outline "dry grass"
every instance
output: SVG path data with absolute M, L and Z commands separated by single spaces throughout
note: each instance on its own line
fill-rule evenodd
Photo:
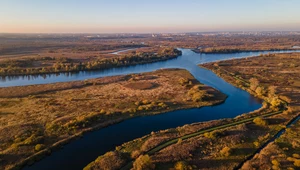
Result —
M 267 55 L 258 57 L 225 61 L 203 65 L 206 67 L 211 69 L 222 77 L 236 85 L 244 88 L 244 83 L 238 82 L 222 70 L 228 71 L 238 77 L 248 80 L 253 77 L 258 79 L 263 86 L 275 86 L 277 95 L 278 95 L 289 103 L 290 110 L 285 112 L 277 121 L 284 119 L 289 120 L 299 114 L 300 108 L 300 84 L 299 86 L 300 79 L 299 75 L 300 71 L 300 54 L 296 53 Z M 271 143 L 256 155 L 252 160 L 248 161 L 243 165 L 242 169 L 296 169 L 300 168 L 295 165 L 295 161 L 300 158 L 290 158 L 295 154 L 300 154 L 299 143 L 300 138 L 298 134 L 299 128 L 299 122 L 296 125 L 289 129 L 279 138 L 274 142 Z M 284 122 L 279 123 L 284 125 Z

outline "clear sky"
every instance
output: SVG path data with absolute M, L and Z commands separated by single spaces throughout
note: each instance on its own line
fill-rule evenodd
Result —
M 163 32 L 191 32 L 214 31 L 300 31 L 300 0 L 0 0 L 0 32 L 35 33 L 122 33 Z

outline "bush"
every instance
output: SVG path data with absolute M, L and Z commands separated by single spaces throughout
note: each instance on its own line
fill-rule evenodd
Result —
M 292 156 L 295 158 L 300 159 L 300 155 L 298 154 L 293 154 Z
M 254 146 L 258 148 L 260 145 L 261 144 L 257 141 L 253 142 L 253 144 L 256 145 Z
M 35 151 L 40 151 L 45 148 L 45 145 L 41 144 L 37 144 L 35 147 Z
M 253 121 L 256 125 L 261 126 L 267 126 L 268 125 L 267 121 L 261 118 L 262 117 L 258 117 L 253 120 Z
M 147 100 L 143 100 L 142 103 L 142 104 L 146 105 L 151 103 Z
M 116 151 L 110 151 L 112 152 L 108 152 L 104 155 L 97 158 L 94 162 L 90 164 L 86 167 L 85 166 L 84 170 L 99 169 L 110 169 L 108 170 L 115 169 L 120 169 L 126 162 L 126 160 L 124 156 L 120 153 Z
M 133 164 L 133 170 L 150 170 L 155 168 L 155 166 L 152 162 L 151 157 L 150 159 L 149 155 L 142 155 L 138 157 Z
M 188 170 L 193 169 L 184 161 L 180 161 L 176 163 L 174 167 L 175 170 Z
M 204 137 L 211 139 L 215 139 L 217 137 L 217 133 L 215 132 L 206 132 L 205 134 L 204 132 Z
M 277 160 L 273 160 L 271 161 L 273 165 L 278 167 L 279 165 L 280 167 L 280 164 Z
M 300 159 L 296 159 L 295 161 L 294 159 L 294 164 L 296 167 L 300 167 Z
M 282 103 L 277 97 L 273 97 L 270 102 L 270 103 L 273 108 L 277 108 L 281 107 Z
M 231 152 L 231 148 L 228 147 L 224 147 L 220 152 L 222 156 L 227 156 L 225 157 L 230 156 L 230 155 L 232 151 Z

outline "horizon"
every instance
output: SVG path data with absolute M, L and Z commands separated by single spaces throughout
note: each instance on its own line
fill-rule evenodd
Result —
M 300 5 L 300 1 L 290 0 L 285 1 L 277 0 L 256 0 L 245 2 L 234 0 L 223 1 L 219 0 L 205 1 L 197 2 L 192 0 L 184 1 L 177 0 L 169 1 L 162 1 L 154 0 L 150 2 L 142 2 L 135 0 L 130 0 L 125 2 L 120 0 L 113 0 L 108 2 L 92 0 L 84 1 L 73 1 L 69 0 L 59 1 L 58 0 L 48 1 L 29 0 L 25 2 L 21 0 L 12 0 L 8 1 L 0 2 L 0 33 L 18 33 L 73 34 L 132 34 L 169 33 L 215 32 L 279 32 L 300 31 L 300 21 L 297 19 L 300 15 L 300 11 L 296 8 Z
M 80 32 L 74 32 L 76 33 L 68 32 L 55 32 L 57 33 L 45 32 L 40 33 L 38 32 L 34 33 L 14 32 L 0 32 L 0 34 L 15 34 L 34 35 L 38 34 L 45 35 L 51 35 L 55 34 L 66 35 L 70 34 L 71 35 L 115 35 L 122 34 L 126 35 L 133 34 L 140 35 L 159 34 L 200 34 L 227 33 L 233 34 L 238 33 L 281 33 L 300 33 L 300 30 L 290 31 L 271 31 L 265 30 L 267 31 L 208 31 L 190 32 L 145 32 L 141 33 L 133 32 L 124 32 L 126 33 L 118 32 L 113 33 L 97 32 L 92 33 Z

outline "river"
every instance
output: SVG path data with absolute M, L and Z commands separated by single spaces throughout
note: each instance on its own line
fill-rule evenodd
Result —
M 219 105 L 199 108 L 195 109 L 178 110 L 158 115 L 139 117 L 133 118 L 111 126 L 85 134 L 83 138 L 74 141 L 67 145 L 62 149 L 55 151 L 49 156 L 36 163 L 31 166 L 24 167 L 24 169 L 37 170 L 46 170 L 81 169 L 90 162 L 106 152 L 112 150 L 117 146 L 123 143 L 150 133 L 153 131 L 158 131 L 164 129 L 172 128 L 192 123 L 219 119 L 224 118 L 232 118 L 238 115 L 255 110 L 261 107 L 261 101 L 253 97 L 247 92 L 233 86 L 217 76 L 212 72 L 197 66 L 197 64 L 229 59 L 255 56 L 261 54 L 270 52 L 249 52 L 229 54 L 197 54 L 188 49 L 181 49 L 183 53 L 180 57 L 170 60 L 148 64 L 117 68 L 98 71 L 82 71 L 78 73 L 70 73 L 29 76 L 13 76 L 2 78 L 0 82 L 1 87 L 30 85 L 72 81 L 88 79 L 93 78 L 134 73 L 148 72 L 163 68 L 182 68 L 188 70 L 200 82 L 213 87 L 228 95 L 227 101 Z

